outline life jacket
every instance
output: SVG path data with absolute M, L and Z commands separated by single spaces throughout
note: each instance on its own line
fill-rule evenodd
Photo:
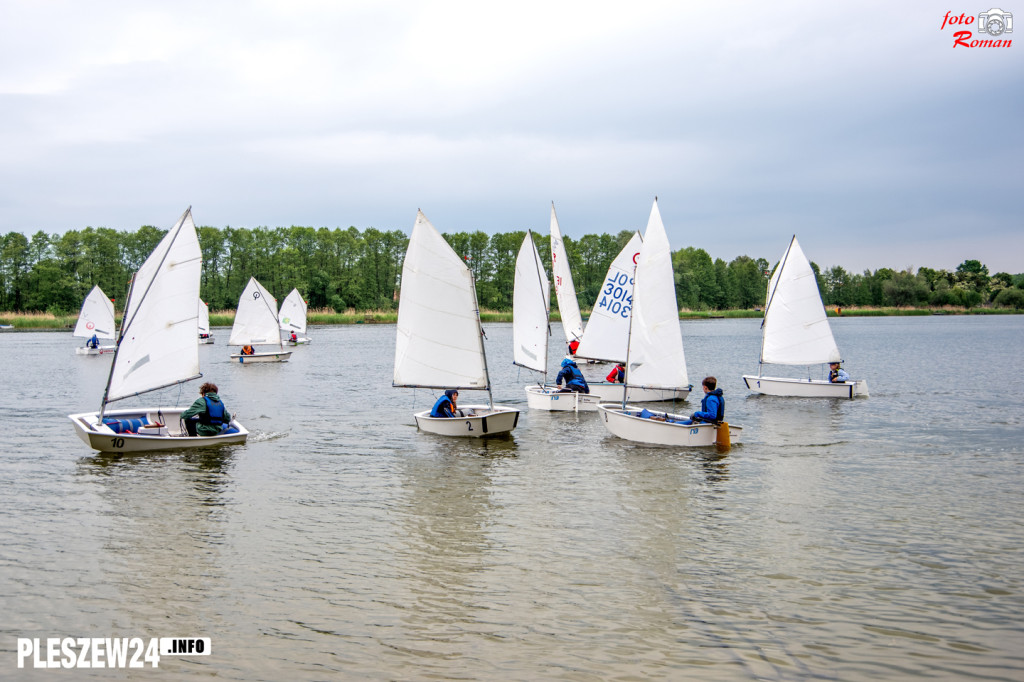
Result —
M 724 421 L 724 397 L 721 389 L 716 388 L 715 390 L 710 392 L 702 398 L 701 407 L 701 412 L 708 412 L 707 403 L 709 398 L 713 396 L 717 397 L 717 407 L 715 419 L 715 422 L 720 422 Z
M 246 345 L 248 346 L 243 346 L 241 353 L 243 355 L 250 355 L 254 354 L 254 349 L 250 346 Z
M 623 367 L 617 364 L 607 376 L 606 380 L 610 382 L 624 382 L 624 378 L 625 372 Z
M 211 400 L 209 397 L 203 396 L 206 404 L 206 412 L 198 415 L 201 424 L 213 426 L 222 427 L 225 422 L 224 418 L 225 410 L 223 402 Z
M 430 417 L 437 418 L 444 418 L 454 416 L 453 403 L 448 395 L 442 395 L 436 402 L 431 411 Z
M 569 350 L 570 354 L 575 355 L 579 345 L 580 345 L 580 341 L 575 339 L 569 343 Z

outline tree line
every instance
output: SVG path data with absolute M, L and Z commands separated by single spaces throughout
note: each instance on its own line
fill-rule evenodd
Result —
M 213 310 L 233 309 L 250 276 L 254 276 L 274 295 L 281 298 L 296 287 L 314 309 L 388 310 L 396 308 L 403 260 L 409 237 L 399 230 L 293 227 L 285 228 L 197 228 L 204 259 L 200 294 Z M 0 237 L 0 310 L 15 312 L 49 312 L 60 316 L 76 312 L 89 289 L 98 284 L 122 311 L 129 280 L 166 231 L 145 225 L 133 233 L 90 227 L 54 236 L 40 231 L 30 237 L 15 231 Z M 855 274 L 835 265 L 824 271 L 812 263 L 825 306 L 959 306 L 970 308 L 985 305 L 1024 309 L 1024 275 L 1001 272 L 992 275 L 979 260 L 966 260 L 953 271 L 924 268 L 895 271 L 886 267 Z M 729 262 L 712 258 L 704 249 L 688 247 L 672 252 L 679 307 L 696 311 L 762 308 L 772 264 L 763 258 L 740 256 Z M 515 260 L 526 231 L 489 235 L 479 231 L 443 235 L 474 272 L 481 308 L 502 311 L 511 310 Z M 579 300 L 588 309 L 598 295 L 609 265 L 633 235 L 627 229 L 615 235 L 603 234 L 564 240 Z M 550 273 L 550 238 L 545 235 L 532 235 Z

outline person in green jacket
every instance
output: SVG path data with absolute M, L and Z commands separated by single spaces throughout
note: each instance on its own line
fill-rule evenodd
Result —
M 218 389 L 215 384 L 208 382 L 202 385 L 199 390 L 200 396 L 189 408 L 182 413 L 181 417 L 190 436 L 215 436 L 228 428 L 232 418 L 217 393 Z

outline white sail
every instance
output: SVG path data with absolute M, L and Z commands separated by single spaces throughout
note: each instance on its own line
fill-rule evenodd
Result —
M 146 260 L 135 275 L 124 315 L 106 398 L 108 402 L 199 377 L 198 331 L 197 321 L 201 264 L 201 251 L 191 213 L 189 208 Z
M 560 318 L 567 342 L 580 339 L 583 334 L 583 325 L 568 259 L 558 224 L 554 206 L 552 202 L 550 228 L 550 240 L 552 260 L 553 277 Z
M 281 304 L 279 316 L 281 329 L 290 332 L 294 331 L 298 334 L 304 334 L 306 331 L 307 321 L 307 305 L 300 294 L 297 289 L 293 289 Z
M 549 315 L 550 285 L 534 241 L 532 232 L 528 230 L 517 257 L 514 281 L 513 306 L 513 363 L 546 374 L 549 331 L 548 320 Z
M 198 316 L 198 332 L 200 335 L 209 334 L 210 328 L 208 305 L 200 299 L 199 301 Z
M 255 278 L 251 277 L 239 300 L 228 344 L 232 346 L 259 345 L 271 345 L 283 348 L 280 338 L 279 324 L 277 314 L 277 301 Z
M 627 353 L 634 278 L 634 272 L 643 240 L 637 231 L 610 266 L 595 303 L 576 354 L 578 358 L 624 363 Z
M 675 388 L 689 385 L 682 340 L 669 241 L 655 200 L 637 261 L 634 286 L 628 362 L 626 369 L 626 384 L 658 388 Z
M 91 338 L 94 334 L 101 339 L 112 339 L 116 337 L 115 317 L 114 306 L 97 284 L 90 292 L 84 300 L 73 335 L 74 337 Z
M 403 265 L 398 317 L 393 386 L 416 387 L 489 389 L 478 310 L 472 274 L 468 267 L 423 214 L 419 210 Z
M 763 325 L 762 363 L 793 365 L 821 364 L 840 361 L 841 357 L 828 323 L 814 273 L 795 236 L 794 236 L 769 283 Z

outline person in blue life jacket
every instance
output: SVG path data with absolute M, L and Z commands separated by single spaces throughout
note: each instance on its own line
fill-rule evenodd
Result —
M 567 357 L 560 362 L 562 368 L 556 378 L 556 385 L 560 387 L 558 392 L 573 392 L 589 394 L 589 387 L 581 372 L 573 359 Z M 560 388 L 563 381 L 567 382 L 565 388 Z
M 702 387 L 705 394 L 701 402 L 701 409 L 693 413 L 690 418 L 690 422 L 719 423 L 724 421 L 724 398 L 722 390 L 717 387 L 717 382 L 716 378 L 712 376 L 708 376 L 702 382 Z
M 232 418 L 218 394 L 218 387 L 210 381 L 202 385 L 199 390 L 200 396 L 191 406 L 182 413 L 181 418 L 185 423 L 187 432 L 191 436 L 215 436 L 228 429 Z
M 86 346 L 89 348 L 94 349 L 98 348 L 99 344 L 98 336 L 94 333 L 91 338 L 87 340 Z
M 429 416 L 433 418 L 453 418 L 458 416 L 457 411 L 457 405 L 458 391 L 453 389 L 449 389 L 436 401 L 431 411 Z
M 851 380 L 847 372 L 840 367 L 840 362 L 833 362 L 829 364 L 830 369 L 829 376 L 829 381 L 832 383 L 839 383 L 849 381 Z

